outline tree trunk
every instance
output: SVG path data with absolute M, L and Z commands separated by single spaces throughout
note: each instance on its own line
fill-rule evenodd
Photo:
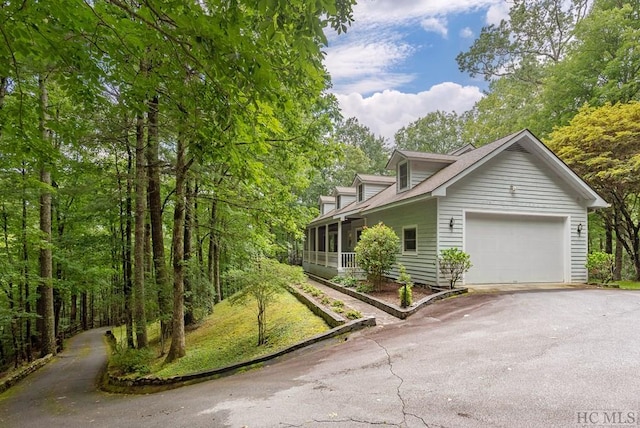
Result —
M 136 148 L 135 153 L 136 157 L 135 188 L 135 221 L 134 268 L 134 312 L 137 347 L 145 349 L 148 345 L 145 306 L 144 271 L 144 232 L 146 201 L 145 189 L 144 140 L 144 121 L 142 115 L 138 113 L 136 124 Z
M 173 295 L 172 338 L 171 346 L 166 358 L 166 362 L 171 362 L 186 355 L 186 350 L 184 328 L 184 241 L 185 203 L 184 188 L 186 175 L 184 137 L 180 135 L 177 144 L 176 177 L 175 203 L 172 247 L 174 280 Z
M 223 300 L 219 275 L 219 263 L 220 259 L 219 248 L 216 237 L 217 207 L 217 202 L 215 196 L 211 203 L 209 246 L 208 253 L 209 279 L 214 289 L 215 295 L 215 303 L 219 303 Z
M 26 320 L 25 325 L 26 353 L 27 361 L 31 363 L 32 357 L 32 347 L 33 347 L 31 327 L 31 304 L 30 297 L 29 264 L 29 257 L 27 235 L 27 227 L 28 223 L 26 191 L 26 169 L 23 163 L 23 167 L 21 172 L 23 185 L 22 190 L 22 222 L 21 226 L 22 232 L 22 274 L 24 286 L 25 300 L 25 308 Z
M 185 183 L 186 188 L 185 201 L 184 239 L 184 261 L 183 266 L 189 266 L 192 250 L 192 226 L 193 214 L 191 188 L 188 178 Z M 194 304 L 192 284 L 188 269 L 187 273 L 184 277 L 184 283 L 185 295 L 184 299 L 185 313 L 184 320 L 185 326 L 191 325 L 195 323 L 194 308 L 193 309 Z
M 81 317 L 82 329 L 85 331 L 89 329 L 88 320 L 88 295 L 86 291 L 83 291 L 81 295 Z
M 135 347 L 133 333 L 133 317 L 132 310 L 133 304 L 132 287 L 132 256 L 131 252 L 132 246 L 132 226 L 133 222 L 132 215 L 132 193 L 133 185 L 132 181 L 133 173 L 133 157 L 129 146 L 129 142 L 127 138 L 127 177 L 126 188 L 125 211 L 124 245 L 123 254 L 123 262 L 124 282 L 123 286 L 125 313 L 125 317 L 127 344 L 128 348 L 132 349 Z
M 148 103 L 148 140 L 146 153 L 149 173 L 148 180 L 148 193 L 154 268 L 155 266 L 155 276 L 158 292 L 157 296 L 160 316 L 162 339 L 167 338 L 170 328 L 168 321 L 171 316 L 171 308 L 169 294 L 169 280 L 165 258 L 162 213 L 162 205 L 160 183 L 158 128 L 159 101 L 157 94 Z
M 41 337 L 41 352 L 43 356 L 49 354 L 56 354 L 56 349 L 53 300 L 53 276 L 52 253 L 52 219 L 51 215 L 52 197 L 50 188 L 52 183 L 48 165 L 44 164 L 40 168 L 40 179 L 42 186 L 40 197 L 40 224 L 41 238 L 44 242 L 40 250 L 40 273 L 39 292 L 41 303 L 42 330 L 40 331 Z M 40 101 L 40 130 L 43 141 L 47 143 L 51 142 L 51 133 L 47 126 L 48 117 L 47 113 L 48 103 L 48 94 L 44 78 L 39 77 Z

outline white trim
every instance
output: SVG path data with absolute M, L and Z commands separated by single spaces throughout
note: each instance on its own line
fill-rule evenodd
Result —
M 436 256 L 435 265 L 435 270 L 436 286 L 441 286 L 439 264 L 440 252 L 441 240 L 440 238 L 441 236 L 439 224 L 440 218 L 440 198 L 436 198 L 436 216 L 435 220 L 436 238 L 436 251 L 435 258 Z
M 419 255 L 418 254 L 418 228 L 417 224 L 412 225 L 403 226 L 402 229 L 402 236 L 401 240 L 402 250 L 402 255 L 415 256 Z M 405 250 L 405 237 L 404 232 L 408 229 L 414 229 L 415 231 L 415 245 L 416 249 L 414 250 Z
M 410 162 L 406 160 L 397 164 L 397 192 L 400 193 L 409 190 L 411 187 L 411 171 Z M 406 183 L 407 183 L 405 187 L 401 187 L 401 183 L 402 179 L 400 173 L 400 168 L 404 165 L 406 165 L 407 172 Z

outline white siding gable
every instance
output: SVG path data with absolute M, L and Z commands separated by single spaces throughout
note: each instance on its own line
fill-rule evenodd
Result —
M 439 246 L 438 251 L 445 248 L 456 247 L 464 249 L 465 212 L 487 212 L 555 216 L 567 218 L 567 237 L 570 268 L 569 278 L 565 278 L 565 282 L 583 282 L 587 280 L 585 267 L 587 247 L 587 234 L 585 230 L 578 236 L 577 229 L 578 224 L 587 225 L 587 211 L 583 201 L 566 183 L 554 174 L 535 156 L 525 151 L 518 145 L 499 154 L 481 167 L 448 188 L 446 197 L 439 198 L 438 234 Z M 452 217 L 454 221 L 453 229 L 449 227 Z

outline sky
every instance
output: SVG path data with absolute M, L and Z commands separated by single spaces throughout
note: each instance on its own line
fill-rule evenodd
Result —
M 329 45 L 326 49 L 325 64 L 332 78 L 333 86 L 331 91 L 337 97 L 344 118 L 355 117 L 375 134 L 386 138 L 389 144 L 393 144 L 393 136 L 401 128 L 435 110 L 463 112 L 472 108 L 488 85 L 481 77 L 472 78 L 467 74 L 459 71 L 455 58 L 459 53 L 468 49 L 479 34 L 482 27 L 508 18 L 508 4 L 506 0 L 359 0 L 354 9 L 354 21 L 346 34 L 327 33 Z

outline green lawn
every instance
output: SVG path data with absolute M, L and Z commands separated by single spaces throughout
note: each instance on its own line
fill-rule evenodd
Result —
M 151 364 L 151 373 L 162 378 L 218 368 L 267 354 L 287 347 L 304 339 L 328 330 L 329 326 L 289 293 L 285 292 L 279 295 L 276 301 L 267 310 L 267 344 L 257 347 L 257 324 L 255 304 L 252 300 L 245 306 L 240 305 L 232 306 L 226 300 L 215 306 L 214 313 L 205 320 L 195 331 L 186 332 L 187 355 L 171 364 L 164 364 L 164 356 L 154 359 Z M 155 356 L 159 353 L 158 341 L 159 329 L 157 323 L 149 327 L 149 341 L 155 345 Z M 121 327 L 113 331 L 119 341 L 126 341 Z M 165 351 L 169 349 L 169 344 L 165 344 Z
M 636 281 L 616 281 L 617 285 L 618 283 L 620 287 L 622 289 L 640 289 L 640 282 Z

